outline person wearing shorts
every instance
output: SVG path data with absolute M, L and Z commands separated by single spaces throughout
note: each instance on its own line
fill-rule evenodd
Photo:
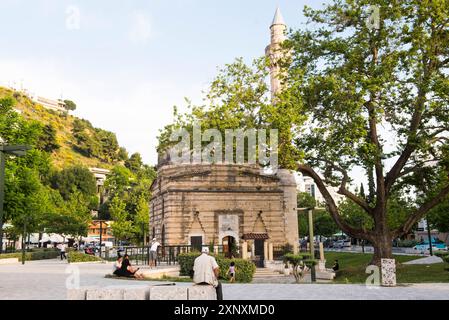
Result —
M 156 266 L 157 254 L 158 247 L 161 245 L 157 240 L 156 238 L 153 238 L 150 249 L 150 268 L 154 266 L 154 267 Z

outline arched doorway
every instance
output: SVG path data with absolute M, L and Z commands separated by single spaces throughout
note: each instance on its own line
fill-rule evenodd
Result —
M 231 258 L 231 257 L 236 255 L 237 251 L 237 247 L 236 240 L 233 236 L 226 236 L 222 238 L 223 252 L 226 257 Z

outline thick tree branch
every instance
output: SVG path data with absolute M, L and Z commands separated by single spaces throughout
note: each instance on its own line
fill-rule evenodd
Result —
M 373 240 L 371 233 L 363 229 L 357 229 L 352 227 L 346 223 L 341 219 L 337 205 L 324 184 L 322 178 L 316 173 L 314 169 L 309 166 L 305 164 L 298 164 L 298 171 L 312 178 L 317 186 L 320 192 L 323 196 L 329 209 L 330 213 L 338 227 L 343 231 L 348 234 L 356 238 L 363 239 L 370 241 L 374 241 Z
M 326 163 L 332 168 L 335 170 L 340 172 L 343 176 L 338 192 L 340 194 L 345 196 L 350 199 L 355 203 L 357 204 L 369 214 L 372 216 L 373 214 L 373 209 L 369 207 L 368 203 L 363 199 L 346 189 L 347 184 L 349 181 L 349 176 L 346 170 L 340 166 L 335 164 L 332 162 L 328 160 L 324 159 L 316 159 L 316 160 L 325 162 Z
M 417 222 L 430 210 L 437 205 L 442 202 L 449 193 L 449 185 L 448 185 L 440 191 L 437 196 L 436 196 L 421 206 L 417 211 L 410 215 L 404 224 L 399 228 L 393 231 L 392 234 L 393 238 L 399 237 L 408 233 Z

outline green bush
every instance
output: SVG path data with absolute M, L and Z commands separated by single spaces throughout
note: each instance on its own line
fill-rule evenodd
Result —
M 198 252 L 194 251 L 195 252 L 183 253 L 178 255 L 178 262 L 180 266 L 180 275 L 183 276 L 188 276 L 193 277 L 193 272 L 194 260 L 202 253 Z
M 220 268 L 220 278 L 228 279 L 228 271 L 232 260 L 235 264 L 235 278 L 236 282 L 244 283 L 248 283 L 252 281 L 256 268 L 255 264 L 252 261 L 243 259 L 232 259 L 221 257 L 216 257 L 217 262 Z
M 232 261 L 235 263 L 236 277 L 236 282 L 246 283 L 251 282 L 254 274 L 256 270 L 256 266 L 251 261 L 242 259 L 231 259 L 220 256 L 215 256 L 215 257 L 220 269 L 220 273 L 219 277 L 222 279 L 228 279 L 228 272 L 230 264 Z M 178 262 L 180 266 L 180 275 L 193 277 L 193 268 L 195 259 L 202 253 L 196 252 L 191 252 L 189 253 L 185 253 L 178 255 Z
M 84 262 L 93 262 L 104 261 L 100 258 L 92 255 L 88 255 L 84 253 L 75 251 L 72 251 L 68 253 L 68 261 L 69 263 Z
M 446 255 L 442 257 L 445 262 L 448 263 L 449 263 L 449 255 Z
M 59 251 L 54 249 L 50 249 L 40 250 L 33 249 L 25 253 L 25 261 L 39 260 L 52 259 L 57 258 L 59 255 Z M 18 258 L 20 262 L 21 260 L 22 262 L 22 253 L 20 252 L 15 252 L 17 253 L 2 254 L 0 255 L 0 259 L 14 258 Z
M 411 248 L 417 245 L 418 243 L 418 241 L 414 240 L 399 240 L 397 243 L 397 247 L 404 247 Z
M 445 251 L 435 251 L 434 254 L 435 256 L 443 258 L 444 261 L 444 257 L 449 255 L 449 252 Z

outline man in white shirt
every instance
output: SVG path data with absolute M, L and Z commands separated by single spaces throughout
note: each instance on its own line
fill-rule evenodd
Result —
M 61 243 L 59 246 L 60 253 L 60 257 L 61 261 L 64 259 L 68 260 L 67 259 L 66 252 L 66 248 L 64 243 Z
M 215 287 L 217 294 L 217 300 L 223 300 L 222 288 L 221 284 L 218 280 L 219 274 L 219 267 L 217 263 L 215 258 L 209 255 L 209 249 L 203 246 L 202 253 L 199 257 L 195 259 L 194 264 L 194 273 L 193 282 L 198 285 L 211 285 Z
M 150 268 L 154 266 L 156 266 L 157 252 L 158 248 L 161 244 L 155 239 L 157 238 L 153 238 L 150 249 Z

